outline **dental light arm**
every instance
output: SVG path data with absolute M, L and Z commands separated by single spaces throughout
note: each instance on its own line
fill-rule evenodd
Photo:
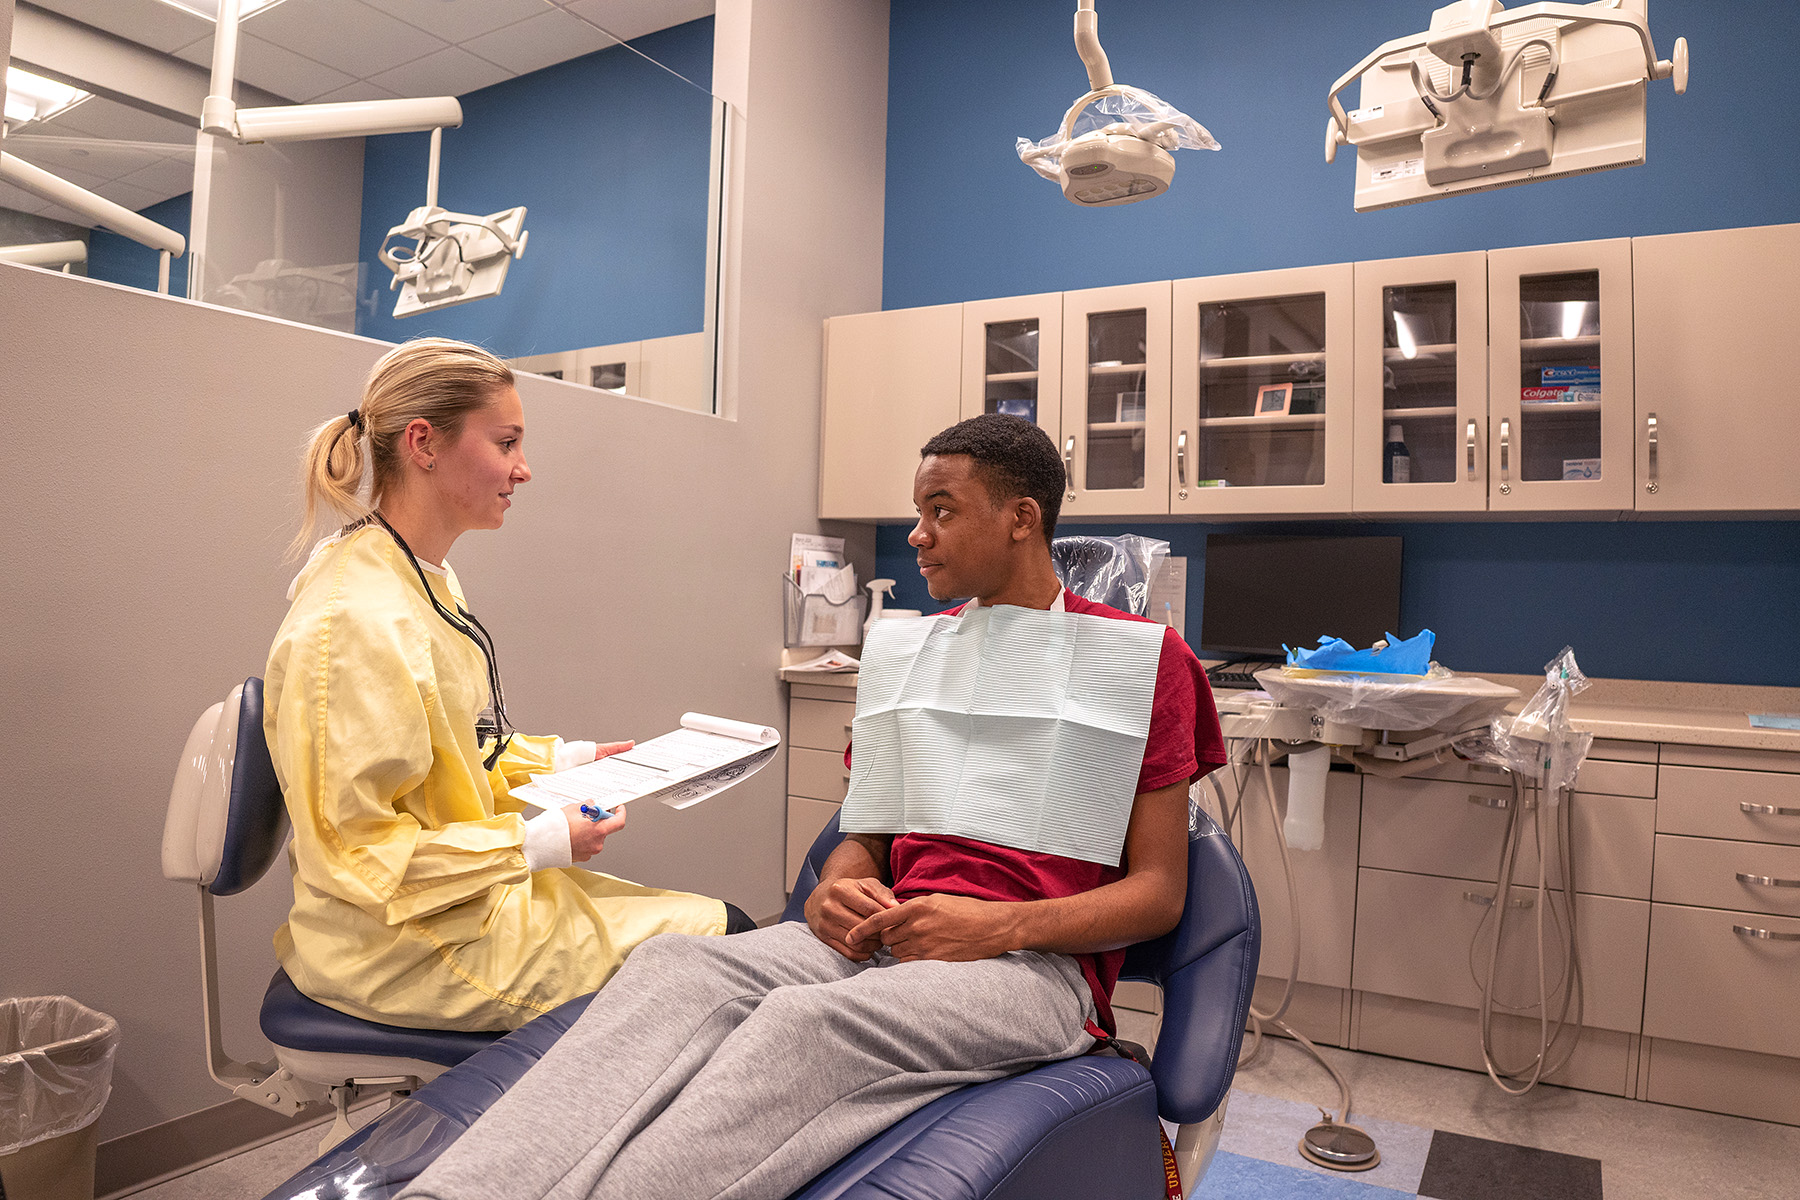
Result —
M 1159 195 L 1171 185 L 1176 164 L 1170 152 L 1179 148 L 1218 150 L 1219 144 L 1205 128 L 1148 91 L 1116 83 L 1098 36 L 1094 0 L 1080 0 L 1074 19 L 1074 40 L 1091 88 L 1068 109 L 1056 134 L 1037 143 L 1019 137 L 1016 148 L 1022 161 L 1043 177 L 1059 184 L 1068 200 L 1084 206 L 1097 207 L 1125 204 Z M 1091 106 L 1100 116 L 1077 134 L 1078 122 Z
M 160 252 L 158 292 L 167 294 L 171 258 L 183 255 L 187 240 L 179 233 L 8 153 L 0 152 L 0 178 L 64 207 L 95 223 Z

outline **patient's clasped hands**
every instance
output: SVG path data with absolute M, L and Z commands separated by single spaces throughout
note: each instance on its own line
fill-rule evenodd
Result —
M 806 906 L 808 925 L 822 941 L 853 961 L 865 961 L 883 945 L 899 960 L 973 961 L 993 958 L 1017 947 L 1013 934 L 1012 905 L 944 894 L 932 894 L 898 902 L 889 888 L 874 878 L 840 878 L 814 891 Z

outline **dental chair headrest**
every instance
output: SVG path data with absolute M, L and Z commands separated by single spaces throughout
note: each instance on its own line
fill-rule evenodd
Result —
M 281 849 L 290 826 L 263 732 L 262 680 L 252 677 L 202 714 L 191 731 L 178 764 L 166 816 L 162 847 L 162 865 L 165 878 L 204 885 L 213 895 L 234 895 L 247 889 L 264 875 Z
M 1068 590 L 1081 597 L 1138 616 L 1145 616 L 1148 605 L 1149 578 L 1145 565 L 1110 539 L 1083 535 L 1054 538 L 1050 547 L 1053 566 L 1059 579 Z

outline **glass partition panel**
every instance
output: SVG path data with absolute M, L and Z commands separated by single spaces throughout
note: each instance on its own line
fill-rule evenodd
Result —
M 1325 374 L 1326 310 L 1324 293 L 1203 303 L 1200 314 L 1198 446 L 1198 485 L 1233 487 L 1323 485 L 1328 387 Z
M 1085 486 L 1087 490 L 1141 489 L 1144 485 L 1146 457 L 1146 399 L 1145 395 L 1147 312 L 1142 308 L 1090 314 L 1087 319 L 1086 465 Z
M 1520 389 L 1519 477 L 1525 480 L 1598 479 L 1602 477 L 1599 271 L 1588 270 L 1521 277 L 1520 282 Z

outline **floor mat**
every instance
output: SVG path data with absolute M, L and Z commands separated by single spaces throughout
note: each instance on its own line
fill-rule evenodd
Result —
M 1430 1200 L 1602 1200 L 1601 1163 L 1593 1159 L 1391 1122 L 1353 1113 L 1351 1121 L 1371 1135 L 1381 1154 L 1379 1166 L 1365 1172 L 1334 1172 L 1302 1160 L 1296 1148 L 1303 1133 L 1321 1119 L 1317 1107 L 1234 1089 L 1231 1094 L 1218 1154 L 1195 1194 L 1205 1200 L 1259 1200 L 1290 1196 L 1356 1200 L 1394 1200 L 1405 1195 Z

